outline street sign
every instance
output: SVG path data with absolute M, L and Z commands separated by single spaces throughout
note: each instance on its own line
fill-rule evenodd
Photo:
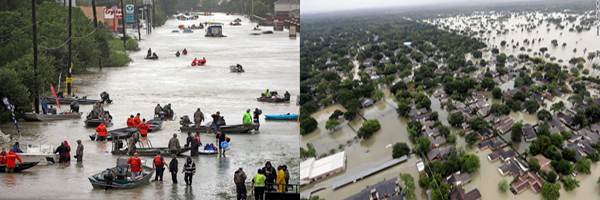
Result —
M 130 4 L 129 4 L 127 5 L 126 6 L 126 14 L 133 14 L 134 12 L 134 5 Z
M 128 14 L 126 16 L 126 22 L 129 23 L 134 23 L 134 15 Z

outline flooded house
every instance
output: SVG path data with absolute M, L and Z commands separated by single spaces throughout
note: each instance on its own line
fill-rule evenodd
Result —
M 479 190 L 478 189 L 474 189 L 466 193 L 465 194 L 465 190 L 461 187 L 459 188 L 457 188 L 451 191 L 449 198 L 449 200 L 481 200 L 482 198 L 482 196 Z
M 524 125 L 522 130 L 523 134 L 524 137 L 526 142 L 530 142 L 535 139 L 537 138 L 537 134 L 534 129 L 532 125 L 528 123 Z
M 398 177 L 394 177 L 394 178 L 377 183 L 374 185 L 366 188 L 362 190 L 358 193 L 345 199 L 346 200 L 351 200 L 378 199 L 399 200 L 403 200 L 402 196 L 399 196 L 400 188 L 400 183 Z
M 317 160 L 313 157 L 301 162 L 300 165 L 300 178 L 302 183 L 310 183 L 328 177 L 345 170 L 346 158 L 347 160 L 345 151 L 343 151 Z
M 511 149 L 507 150 L 509 151 L 504 150 L 504 148 L 499 148 L 495 150 L 487 156 L 488 160 L 493 163 L 494 162 L 498 160 L 502 160 L 502 162 L 506 162 L 511 159 L 518 157 L 518 153 Z
M 489 148 L 490 149 L 493 151 L 494 151 L 503 147 L 507 145 L 504 142 L 496 140 L 497 139 L 493 138 L 491 139 L 482 141 L 477 144 L 478 148 L 482 151 Z
M 444 177 L 442 178 L 442 182 L 449 184 L 451 189 L 461 187 L 471 181 L 471 175 L 467 173 L 461 173 L 460 171 L 456 171 L 458 172 L 453 173 L 446 177 Z
M 499 173 L 504 176 L 509 175 L 513 175 L 511 176 L 517 177 L 523 174 L 529 170 L 527 165 L 526 162 L 521 160 L 517 158 L 513 158 L 513 159 L 508 160 L 508 163 L 499 167 L 498 168 Z
M 511 184 L 511 187 L 519 194 L 526 190 L 527 188 L 531 188 L 535 194 L 541 191 L 541 186 L 545 183 L 538 175 L 533 172 L 530 171 L 519 177 L 517 181 Z

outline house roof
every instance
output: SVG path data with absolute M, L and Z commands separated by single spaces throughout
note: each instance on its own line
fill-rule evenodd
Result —
M 552 170 L 552 166 L 550 164 L 551 162 L 552 161 L 541 154 L 537 154 L 539 155 L 533 156 L 537 159 L 540 166 L 540 169 L 543 171 L 548 172 Z
M 446 156 L 450 153 L 450 148 L 434 148 L 427 152 L 427 156 L 430 160 L 434 160 L 438 158 L 442 158 Z
M 462 173 L 459 171 L 456 172 L 444 178 L 442 181 L 449 184 L 452 187 L 463 185 L 470 181 L 470 177 L 472 177 L 467 173 Z
M 488 140 L 487 140 L 480 142 L 477 144 L 480 149 L 482 149 L 486 147 L 490 148 L 490 149 L 494 150 L 501 147 L 505 145 L 502 141 L 499 141 L 494 139 L 490 139 Z
M 529 187 L 531 187 L 534 192 L 537 193 L 541 190 L 541 187 L 544 182 L 541 178 L 531 171 L 519 177 L 519 180 L 511 184 L 512 187 L 519 193 Z
M 398 193 L 399 191 L 399 184 L 398 177 L 394 177 L 394 178 L 377 183 L 374 185 L 369 187 L 362 190 L 358 193 L 345 199 L 346 200 L 359 200 L 370 199 L 372 193 L 377 193 L 381 200 L 387 194 L 394 195 Z M 394 196 L 394 198 L 387 198 L 390 199 L 403 199 L 400 197 Z
M 466 194 L 463 188 L 457 188 L 450 192 L 449 200 L 474 200 L 481 199 L 481 194 L 478 189 L 474 189 Z
M 491 161 L 496 159 L 497 158 L 501 158 L 502 160 L 506 160 L 510 158 L 513 158 L 519 155 L 514 151 L 515 150 L 510 149 L 507 151 L 506 151 L 502 148 L 498 148 L 500 149 L 497 149 L 493 152 L 489 154 L 488 155 L 488 159 Z
M 339 168 L 345 168 L 346 155 L 344 150 L 333 155 L 322 158 L 318 160 L 311 158 L 304 161 L 300 165 L 301 179 L 305 179 L 307 178 L 311 179 L 322 175 L 332 171 Z

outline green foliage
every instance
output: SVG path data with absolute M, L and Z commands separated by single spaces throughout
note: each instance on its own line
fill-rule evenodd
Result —
M 502 179 L 498 184 L 498 188 L 503 192 L 506 192 L 508 190 L 509 186 L 506 179 Z
M 481 87 L 487 89 L 485 90 L 490 90 L 495 87 L 495 83 L 492 78 L 487 77 L 483 79 L 481 83 Z
M 562 181 L 564 186 L 566 190 L 567 191 L 571 191 L 576 188 L 580 187 L 579 182 L 580 184 L 580 181 L 573 178 L 569 176 L 566 176 Z
M 523 130 L 523 125 L 522 121 L 521 121 L 514 123 L 511 128 L 511 140 L 512 142 L 517 143 L 521 142 L 522 136 L 523 138 L 523 133 L 522 128 Z
M 420 155 L 423 154 L 427 153 L 431 148 L 431 143 L 427 137 L 423 136 L 417 138 L 417 141 L 413 149 L 413 152 Z
M 138 41 L 136 41 L 130 37 L 129 38 L 126 42 L 125 45 L 125 49 L 127 50 L 136 51 L 140 50 L 139 46 L 137 42 Z
M 352 120 L 356 117 L 357 113 L 355 109 L 348 109 L 350 110 L 346 110 L 348 111 L 344 113 L 344 118 L 347 120 Z
M 490 109 L 490 113 L 495 115 L 498 116 L 502 115 L 506 115 L 510 114 L 511 110 L 512 109 L 508 106 L 504 104 L 495 103 L 493 103 Z
M 330 115 L 329 119 L 337 119 L 340 117 L 338 116 L 343 116 L 344 114 L 344 112 L 338 109 L 337 109 Z
M 430 184 L 431 180 L 428 176 L 423 175 L 423 177 L 422 175 L 418 182 L 420 187 L 425 190 L 428 189 Z M 600 178 L 598 181 L 599 185 L 600 183 Z
M 374 99 L 377 101 L 379 101 L 383 99 L 385 95 L 383 91 L 379 90 L 377 90 L 373 92 L 372 97 Z
M 415 191 L 416 187 L 414 182 L 414 178 L 408 173 L 402 173 L 404 174 L 400 174 L 400 180 L 404 182 L 405 187 L 404 188 L 403 186 L 404 198 L 409 199 L 415 199 L 416 197 Z
M 334 119 L 328 119 L 330 120 L 326 121 L 326 126 L 325 128 L 330 131 L 334 130 L 334 129 L 340 125 L 340 122 L 338 120 Z
M 359 138 L 368 139 L 377 131 L 381 128 L 379 121 L 375 119 L 371 119 L 364 122 L 363 121 L 362 127 L 358 130 L 357 135 Z
M 483 131 L 485 128 L 489 127 L 489 124 L 484 118 L 480 117 L 474 117 L 476 118 L 471 118 L 468 122 L 472 129 L 476 131 Z
M 576 170 L 581 173 L 591 174 L 589 173 L 591 173 L 590 169 L 591 165 L 591 161 L 584 157 L 582 157 L 582 158 L 578 160 L 575 166 Z
M 500 99 L 502 96 L 502 90 L 500 88 L 496 87 L 493 90 L 492 88 L 492 92 L 493 98 L 498 99 Z
M 300 147 L 300 158 L 305 159 L 303 158 L 316 157 L 316 152 L 313 146 L 309 143 L 307 143 L 307 147 L 308 149 L 306 150 L 302 147 Z
M 458 112 L 450 115 L 449 121 L 448 121 L 451 126 L 455 127 L 459 127 L 463 124 L 464 120 L 462 113 Z
M 551 106 L 550 110 L 556 113 L 556 112 L 561 111 L 565 109 L 565 105 L 563 101 L 558 101 L 560 102 L 555 103 Z
M 477 133 L 476 133 L 472 131 L 473 132 L 470 132 L 466 135 L 465 140 L 469 146 L 471 146 L 477 142 L 478 141 L 478 137 Z
M 480 161 L 478 156 L 473 154 L 464 154 L 460 159 L 460 163 L 462 170 L 471 173 L 478 169 L 480 166 Z
M 537 114 L 537 118 L 542 121 L 548 121 L 552 119 L 552 114 L 548 111 L 544 109 L 540 110 Z
M 589 154 L 588 157 L 590 161 L 594 162 L 594 163 L 599 161 L 600 159 L 600 155 L 596 152 Z
M 553 166 L 556 172 L 557 172 L 563 175 L 567 175 L 571 174 L 573 170 L 573 166 L 566 160 L 564 159 L 557 162 Z
M 535 171 L 539 171 L 540 169 L 540 167 L 538 159 L 534 158 L 529 158 L 527 161 L 527 163 L 530 169 Z
M 317 127 L 318 123 L 314 118 L 310 117 L 306 119 L 305 119 L 300 122 L 300 133 L 301 135 L 305 135 L 310 133 L 314 131 Z
M 524 106 L 525 108 L 529 114 L 531 114 L 536 113 L 540 106 L 538 102 L 534 100 L 526 100 Z
M 394 159 L 397 158 L 401 157 L 410 153 L 410 149 L 408 145 L 406 143 L 402 142 L 398 142 L 393 145 L 393 153 L 392 155 Z
M 398 104 L 398 108 L 396 110 L 399 116 L 406 117 L 408 117 L 409 113 L 410 113 L 411 107 L 407 104 L 403 102 L 399 102 Z
M 257 15 L 262 16 L 267 14 L 265 13 L 273 13 L 273 12 L 269 5 L 261 1 L 254 1 L 253 4 L 253 9 L 254 15 Z
M 550 171 L 547 175 L 546 177 L 549 182 L 554 183 L 555 183 L 558 177 L 558 174 L 554 171 Z
M 560 183 L 546 183 L 544 184 L 543 184 L 541 189 L 541 193 L 544 198 L 548 200 L 558 200 L 560 196 L 560 191 L 559 193 L 560 187 L 561 189 Z
M 452 144 L 456 143 L 457 137 L 455 134 L 450 134 L 446 139 L 447 142 Z

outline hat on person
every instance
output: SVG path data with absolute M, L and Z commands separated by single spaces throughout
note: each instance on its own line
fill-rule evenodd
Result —
M 239 169 L 243 169 L 243 166 L 239 166 Z
M 140 115 L 140 113 L 137 113 L 137 115 Z
M 134 118 L 134 115 L 129 116 L 132 118 Z
M 176 157 L 176 154 L 172 154 L 172 157 Z

